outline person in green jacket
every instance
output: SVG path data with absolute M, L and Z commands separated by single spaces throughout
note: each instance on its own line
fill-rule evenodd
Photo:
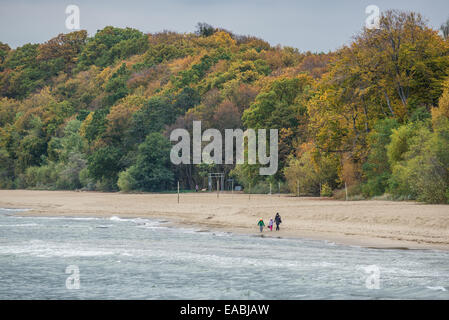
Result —
M 260 232 L 263 232 L 263 228 L 265 225 L 263 219 L 261 218 L 257 224 L 260 228 Z

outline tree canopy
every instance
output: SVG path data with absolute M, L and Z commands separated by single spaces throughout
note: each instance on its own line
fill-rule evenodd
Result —
M 129 28 L 105 27 L 90 38 L 84 30 L 59 35 L 41 44 L 26 44 L 15 49 L 0 41 L 0 188 L 28 188 L 162 191 L 172 189 L 176 180 L 185 188 L 205 187 L 207 172 L 211 170 L 231 175 L 248 191 L 267 192 L 270 183 L 281 183 L 283 190 L 304 194 L 327 196 L 346 185 L 352 197 L 374 197 L 386 193 L 398 199 L 416 199 L 427 202 L 446 203 L 449 199 L 449 46 L 447 22 L 441 26 L 442 34 L 430 27 L 419 13 L 390 10 L 381 14 L 379 29 L 361 29 L 350 44 L 330 53 L 301 52 L 291 47 L 273 46 L 255 37 L 237 35 L 225 29 L 199 22 L 196 32 L 184 34 L 167 31 L 152 34 Z M 172 166 L 169 162 L 170 143 L 167 138 L 174 128 L 185 128 L 191 133 L 193 120 L 202 120 L 202 129 L 279 129 L 279 171 L 272 177 L 257 176 L 258 165 L 205 164 Z

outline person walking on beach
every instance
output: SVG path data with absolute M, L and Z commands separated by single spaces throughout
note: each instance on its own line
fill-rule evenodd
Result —
M 273 220 L 271 217 L 270 220 L 268 224 L 268 228 L 269 228 L 271 232 L 273 228 Z
M 197 183 L 195 187 L 195 192 L 198 192 L 199 188 Z
M 280 217 L 279 213 L 276 213 L 275 219 L 276 227 L 276 231 L 279 231 L 280 230 L 279 226 L 281 222 L 282 224 L 281 215 Z
M 260 232 L 263 232 L 263 228 L 265 225 L 263 219 L 261 218 L 257 224 L 258 224 L 260 228 Z

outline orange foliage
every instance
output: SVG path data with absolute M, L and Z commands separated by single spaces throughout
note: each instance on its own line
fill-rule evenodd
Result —
M 298 71 L 303 71 L 307 72 L 315 79 L 321 78 L 324 73 L 327 72 L 329 63 L 331 58 L 331 54 L 311 54 L 306 56 L 305 56 L 298 68 Z

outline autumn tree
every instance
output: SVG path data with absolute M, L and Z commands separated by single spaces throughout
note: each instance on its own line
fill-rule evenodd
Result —
M 86 43 L 87 37 L 87 30 L 80 30 L 82 31 L 77 31 L 66 34 L 60 34 L 56 37 L 39 46 L 38 51 L 37 61 L 41 63 L 56 63 L 59 61 L 63 61 L 63 70 L 66 72 L 70 72 L 77 62 L 77 57 Z
M 307 107 L 307 103 L 313 84 L 313 80 L 304 74 L 294 78 L 283 78 L 275 80 L 259 93 L 254 102 L 243 114 L 242 119 L 243 123 L 246 128 L 261 129 L 278 129 L 280 132 L 279 150 L 280 154 L 279 161 L 281 169 L 287 157 L 293 150 L 293 144 L 295 140 L 305 142 L 307 138 L 308 114 Z

